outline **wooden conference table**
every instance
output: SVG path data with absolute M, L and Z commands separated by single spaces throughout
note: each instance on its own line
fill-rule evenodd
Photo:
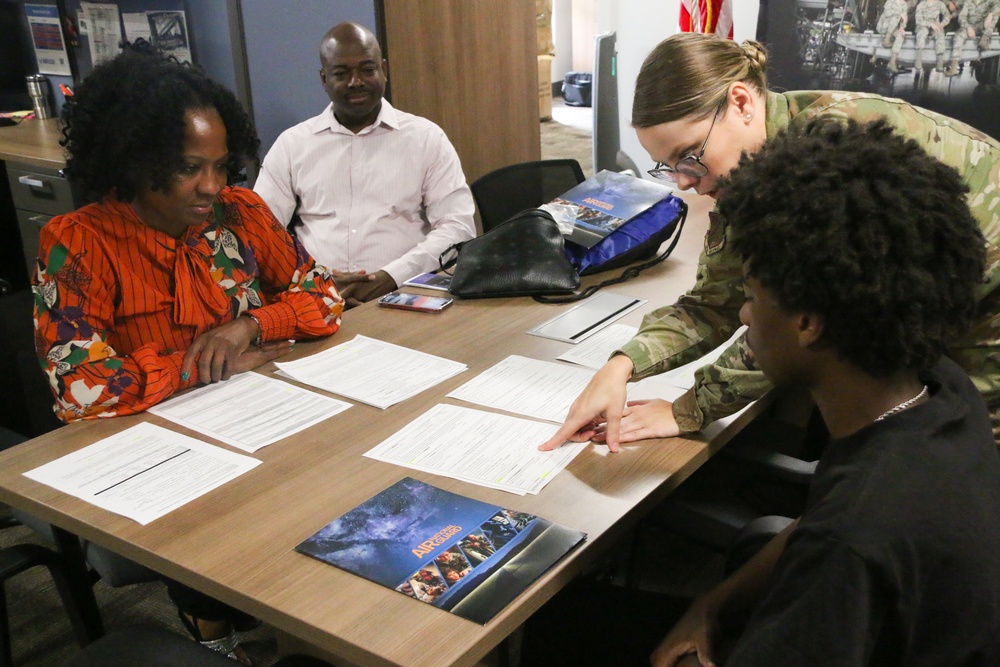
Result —
M 439 315 L 391 310 L 368 305 L 346 312 L 341 330 L 330 339 L 300 344 L 285 360 L 305 356 L 363 334 L 469 364 L 468 371 L 385 411 L 356 403 L 352 409 L 253 454 L 264 464 L 145 527 L 25 478 L 22 473 L 146 420 L 195 437 L 204 437 L 151 414 L 75 423 L 0 453 L 0 499 L 252 614 L 344 665 L 466 666 L 475 664 L 609 546 L 760 411 L 755 405 L 708 443 L 700 436 L 642 442 L 609 456 L 603 446 L 588 447 L 539 494 L 519 496 L 375 461 L 361 455 L 439 402 L 455 402 L 444 395 L 513 353 L 551 361 L 569 346 L 523 333 L 569 306 L 542 305 L 528 298 L 459 301 Z M 490 503 L 532 513 L 587 533 L 588 538 L 483 627 L 293 551 L 295 546 L 327 523 L 406 475 Z M 611 288 L 615 292 L 648 298 L 650 302 L 620 321 L 638 325 L 642 313 L 672 300 L 693 284 L 710 202 L 693 200 L 687 226 L 674 256 L 632 281 Z M 259 370 L 274 372 L 273 364 Z

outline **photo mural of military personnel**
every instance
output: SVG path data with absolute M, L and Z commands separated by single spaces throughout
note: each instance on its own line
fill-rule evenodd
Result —
M 905 30 L 908 19 L 909 7 L 907 0 L 886 0 L 881 14 L 877 22 L 876 31 L 883 36 L 882 45 L 887 48 L 891 48 L 891 56 L 886 69 L 897 74 L 898 70 L 897 58 L 902 47 Z
M 954 36 L 951 60 L 945 74 L 949 76 L 955 76 L 959 74 L 959 65 L 962 49 L 967 40 L 975 40 L 979 38 L 977 46 L 980 51 L 985 50 L 989 47 L 1000 10 L 1000 0 L 964 0 L 958 14 L 959 27 Z
M 935 47 L 936 63 L 935 70 L 939 72 L 943 71 L 946 35 L 944 29 L 951 18 L 951 14 L 946 4 L 941 0 L 921 0 L 916 6 L 915 13 L 916 57 L 914 68 L 919 71 L 923 65 L 922 57 L 928 35 L 933 36 Z
M 873 93 L 890 98 L 894 98 L 956 118 L 1000 140 L 1000 4 L 998 0 L 760 0 L 762 17 L 758 20 L 757 38 L 768 47 L 767 70 L 768 82 L 778 90 L 838 90 Z

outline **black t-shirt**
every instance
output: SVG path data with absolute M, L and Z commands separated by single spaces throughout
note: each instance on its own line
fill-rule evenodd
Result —
M 817 469 L 806 509 L 775 569 L 768 590 L 725 667 L 834 666 L 1000 666 L 1000 463 L 983 400 L 963 371 L 950 360 L 943 360 L 922 377 L 931 390 L 930 400 L 830 443 Z

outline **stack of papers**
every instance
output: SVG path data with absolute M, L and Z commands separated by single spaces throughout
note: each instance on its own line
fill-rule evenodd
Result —
M 258 460 L 217 447 L 149 423 L 142 423 L 28 472 L 24 476 L 112 512 L 128 517 L 144 525 L 248 471 L 260 464 Z
M 516 355 L 512 355 L 450 393 L 449 397 L 506 411 L 560 423 L 564 421 L 573 402 L 593 377 L 595 371 L 557 363 L 541 361 Z
M 158 415 L 250 453 L 320 422 L 351 407 L 348 403 L 315 393 L 276 379 L 252 372 L 235 375 L 227 381 L 204 386 L 168 400 L 149 409 L 150 413 Z
M 299 360 L 275 364 L 284 375 L 300 382 L 376 407 L 384 409 L 409 398 L 467 369 L 464 364 L 364 336 L 359 334 L 353 340 Z
M 612 324 L 593 335 L 561 355 L 556 359 L 598 370 L 607 362 L 612 354 L 635 336 L 638 327 L 620 324 Z
M 571 443 L 550 452 L 539 452 L 537 446 L 551 437 L 558 428 L 554 425 L 445 404 L 438 404 L 364 455 L 370 458 L 518 494 L 537 493 L 590 443 Z

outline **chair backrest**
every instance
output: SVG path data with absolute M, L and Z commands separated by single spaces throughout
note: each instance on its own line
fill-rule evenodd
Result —
M 33 310 L 33 297 L 30 290 L 22 290 L 0 297 L 0 345 L 4 351 L 0 358 L 0 376 L 3 380 L 0 384 L 0 425 L 27 437 L 35 437 L 62 425 L 53 412 L 53 396 L 37 359 L 34 346 Z
M 503 167 L 482 176 L 471 185 L 472 193 L 480 213 L 484 233 L 523 210 L 537 207 L 550 201 L 585 180 L 580 164 L 574 159 L 554 159 L 516 164 Z

